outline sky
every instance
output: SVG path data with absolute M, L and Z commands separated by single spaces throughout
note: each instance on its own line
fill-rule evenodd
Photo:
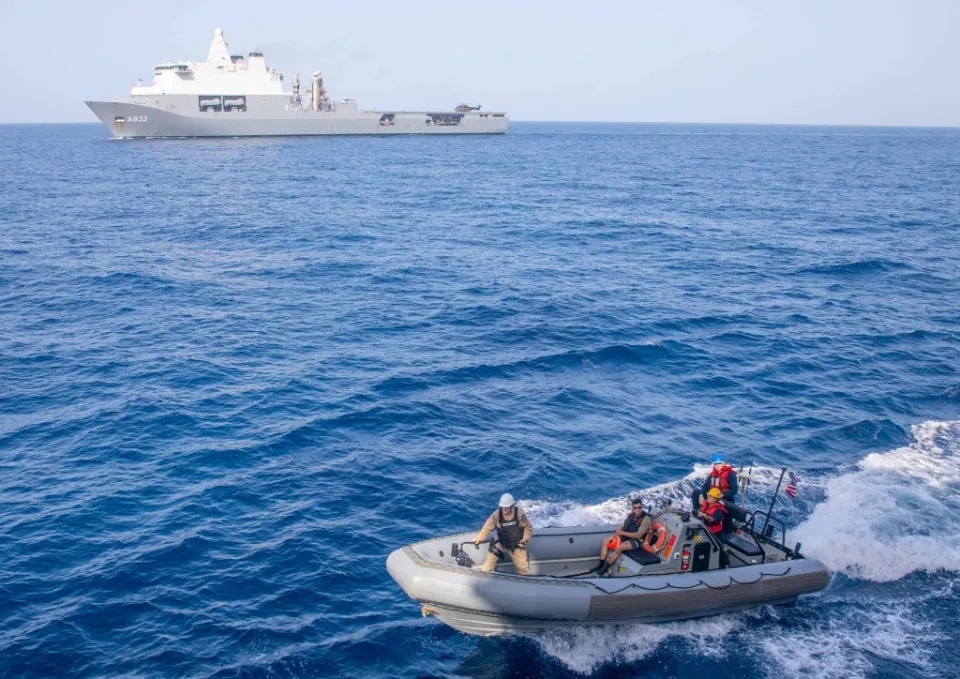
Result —
M 154 64 L 169 60 L 203 61 L 215 27 L 222 27 L 232 53 L 265 52 L 267 63 L 288 76 L 298 70 L 306 83 L 312 70 L 322 69 L 332 99 L 355 98 L 362 108 L 426 110 L 480 102 L 485 110 L 506 111 L 513 120 L 960 126 L 960 0 L 845 0 L 790 2 L 771 0 L 544 0 L 540 1 L 462 0 L 339 1 L 233 0 L 229 2 L 0 0 L 0 122 L 96 122 L 84 99 L 124 100 L 138 77 L 150 83 Z

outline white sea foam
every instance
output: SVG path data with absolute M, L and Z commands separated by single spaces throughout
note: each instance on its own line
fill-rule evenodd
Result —
M 735 614 L 671 623 L 609 627 L 584 627 L 536 635 L 532 638 L 544 652 L 558 659 L 573 671 L 587 675 L 608 663 L 630 663 L 642 660 L 655 653 L 664 643 L 682 643 L 682 651 L 693 657 L 723 657 L 733 649 L 754 659 L 760 670 L 768 676 L 787 679 L 859 679 L 871 676 L 875 671 L 874 659 L 879 658 L 922 671 L 929 667 L 941 637 L 919 617 L 920 601 L 890 601 L 865 603 L 859 600 L 822 602 L 833 609 L 829 615 L 811 615 L 806 611 L 799 625 L 794 619 L 796 609 L 777 609 L 765 607 L 755 612 Z
M 768 661 L 768 673 L 785 679 L 858 679 L 875 675 L 875 658 L 888 660 L 899 666 L 905 665 L 923 671 L 929 667 L 942 636 L 933 629 L 933 624 L 920 618 L 923 607 L 939 594 L 933 593 L 914 600 L 875 601 L 867 602 L 859 598 L 843 601 L 824 600 L 821 604 L 837 611 L 799 624 L 780 625 L 771 623 L 765 627 L 763 635 L 754 639 L 759 655 Z M 790 608 L 785 611 L 770 611 L 773 616 L 788 618 Z
M 825 484 L 826 498 L 794 532 L 802 542 L 805 553 L 821 560 L 832 570 L 857 578 L 883 582 L 897 580 L 915 571 L 960 570 L 960 496 L 960 422 L 928 422 L 913 426 L 913 440 L 909 445 L 886 453 L 872 454 L 863 459 L 856 469 L 827 480 Z
M 687 651 L 703 657 L 721 657 L 725 652 L 724 646 L 717 642 L 743 626 L 745 615 L 727 615 L 697 620 L 649 625 L 627 625 L 612 627 L 581 627 L 535 635 L 533 639 L 546 653 L 558 659 L 575 672 L 589 674 L 602 665 L 609 662 L 627 663 L 639 661 L 654 653 L 662 644 L 673 639 L 683 644 Z

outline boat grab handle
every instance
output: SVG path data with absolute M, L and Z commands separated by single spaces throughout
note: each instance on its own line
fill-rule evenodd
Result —
M 479 550 L 481 544 L 490 544 L 496 541 L 492 537 L 484 540 L 474 544 L 474 541 L 470 540 L 463 541 L 459 543 L 454 543 L 454 547 L 451 551 L 455 557 L 457 551 L 464 552 L 464 545 L 474 545 L 475 549 Z

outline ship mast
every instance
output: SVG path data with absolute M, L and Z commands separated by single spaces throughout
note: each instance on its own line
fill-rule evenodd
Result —
M 299 72 L 293 72 L 292 87 L 291 103 L 296 110 L 300 110 L 302 106 L 302 102 L 300 92 L 300 83 Z

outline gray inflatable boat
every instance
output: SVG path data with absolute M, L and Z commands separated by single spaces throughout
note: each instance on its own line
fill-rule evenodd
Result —
M 409 545 L 388 555 L 387 571 L 409 597 L 420 603 L 423 616 L 430 615 L 463 632 L 482 635 L 528 632 L 572 625 L 650 623 L 694 618 L 747 609 L 762 604 L 789 604 L 800 596 L 822 590 L 829 583 L 829 574 L 822 562 L 801 556 L 799 544 L 788 549 L 783 523 L 763 511 L 748 515 L 736 505 L 728 505 L 731 522 L 724 533 L 712 535 L 700 520 L 683 511 L 667 508 L 653 518 L 668 534 L 658 554 L 637 550 L 625 553 L 604 578 L 595 573 L 603 540 L 615 532 L 617 525 L 545 528 L 537 530 L 528 547 L 532 576 L 517 576 L 509 559 L 501 560 L 497 571 L 489 573 L 479 570 L 490 545 L 473 545 L 473 532 L 451 535 Z

